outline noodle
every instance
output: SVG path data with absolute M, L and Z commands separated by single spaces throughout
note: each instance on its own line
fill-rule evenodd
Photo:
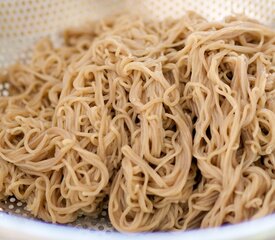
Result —
M 1 77 L 1 81 L 10 83 L 10 96 L 0 98 L 0 197 L 14 196 L 25 203 L 33 215 L 46 221 L 62 223 L 72 222 L 80 215 L 89 215 L 101 211 L 102 202 L 108 197 L 109 218 L 118 231 L 141 231 L 170 230 L 217 226 L 262 217 L 275 211 L 275 127 L 271 125 L 275 120 L 275 31 L 243 16 L 227 17 L 224 22 L 208 22 L 194 12 L 189 12 L 181 19 L 160 22 L 148 21 L 136 16 L 122 15 L 113 17 L 64 32 L 65 43 L 61 48 L 55 48 L 48 39 L 41 40 L 35 47 L 31 63 L 11 65 L 7 75 Z

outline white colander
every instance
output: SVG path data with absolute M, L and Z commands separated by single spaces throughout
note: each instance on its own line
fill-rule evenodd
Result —
M 275 0 L 78 0 L 0 0 L 0 67 L 1 71 L 9 65 L 19 60 L 24 62 L 29 58 L 31 53 L 30 49 L 37 40 L 44 36 L 49 36 L 56 45 L 62 44 L 60 34 L 65 28 L 78 25 L 90 19 L 97 19 L 123 11 L 132 11 L 145 17 L 162 20 L 167 17 L 179 18 L 188 10 L 194 10 L 209 20 L 219 20 L 228 15 L 242 13 L 267 25 L 275 27 Z M 22 203 L 13 197 L 0 202 L 0 239 L 27 239 L 52 240 L 111 239 L 159 239 L 172 240 L 176 239 L 193 240 L 199 239 L 210 240 L 220 240 L 247 239 L 251 240 L 270 239 L 275 239 L 275 215 L 271 215 L 261 219 L 235 225 L 203 230 L 194 230 L 185 232 L 165 233 L 121 234 L 114 231 L 108 219 L 106 205 L 100 215 L 95 217 L 83 217 L 68 226 L 49 224 L 33 219 Z M 8 84 L 2 84 L 0 88 L 0 95 L 8 95 Z

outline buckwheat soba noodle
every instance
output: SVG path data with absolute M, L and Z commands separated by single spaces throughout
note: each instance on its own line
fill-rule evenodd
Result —
M 56 49 L 49 40 L 43 39 L 35 46 L 31 64 L 17 64 L 8 68 L 8 74 L 1 76 L 1 81 L 10 83 L 10 96 L 0 98 L 0 197 L 14 196 L 25 203 L 33 215 L 46 221 L 62 223 L 72 222 L 80 215 L 89 215 L 100 211 L 102 203 L 107 198 L 110 221 L 118 231 L 143 231 L 170 230 L 217 226 L 262 217 L 275 211 L 275 31 L 243 16 L 229 17 L 222 22 L 209 22 L 193 12 L 189 12 L 181 19 L 159 22 L 149 21 L 137 16 L 121 15 L 66 31 L 64 45 Z

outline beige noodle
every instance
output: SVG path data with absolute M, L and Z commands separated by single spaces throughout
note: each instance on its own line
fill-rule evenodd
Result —
M 65 45 L 56 49 L 47 38 L 37 44 L 30 64 L 17 64 L 9 68 L 8 74 L 1 77 L 1 81 L 11 83 L 10 96 L 0 98 L 0 197 L 14 196 L 25 203 L 33 215 L 46 221 L 62 223 L 72 222 L 81 214 L 88 215 L 100 211 L 103 200 L 109 198 L 109 216 L 114 227 L 120 231 L 145 231 L 182 229 L 217 226 L 262 217 L 275 211 L 275 34 L 274 30 L 241 16 L 226 18 L 224 22 L 208 22 L 195 13 L 189 12 L 181 19 L 156 22 L 129 15 L 116 16 L 65 32 Z

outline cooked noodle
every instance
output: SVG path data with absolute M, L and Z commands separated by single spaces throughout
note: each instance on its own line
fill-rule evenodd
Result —
M 32 214 L 46 221 L 62 223 L 72 222 L 81 214 L 88 215 L 100 211 L 102 202 L 108 197 L 110 221 L 118 231 L 140 231 L 169 230 L 216 226 L 262 217 L 275 211 L 275 31 L 243 16 L 226 18 L 224 22 L 209 22 L 193 12 L 189 12 L 181 19 L 158 22 L 148 21 L 136 16 L 123 15 L 113 17 L 65 32 L 65 44 L 59 48 L 54 48 L 49 40 L 45 39 L 36 44 L 31 64 L 17 64 L 9 68 L 7 75 L 1 77 L 1 81 L 10 83 L 10 96 L 0 98 L 0 197 L 14 196 L 25 203 Z

